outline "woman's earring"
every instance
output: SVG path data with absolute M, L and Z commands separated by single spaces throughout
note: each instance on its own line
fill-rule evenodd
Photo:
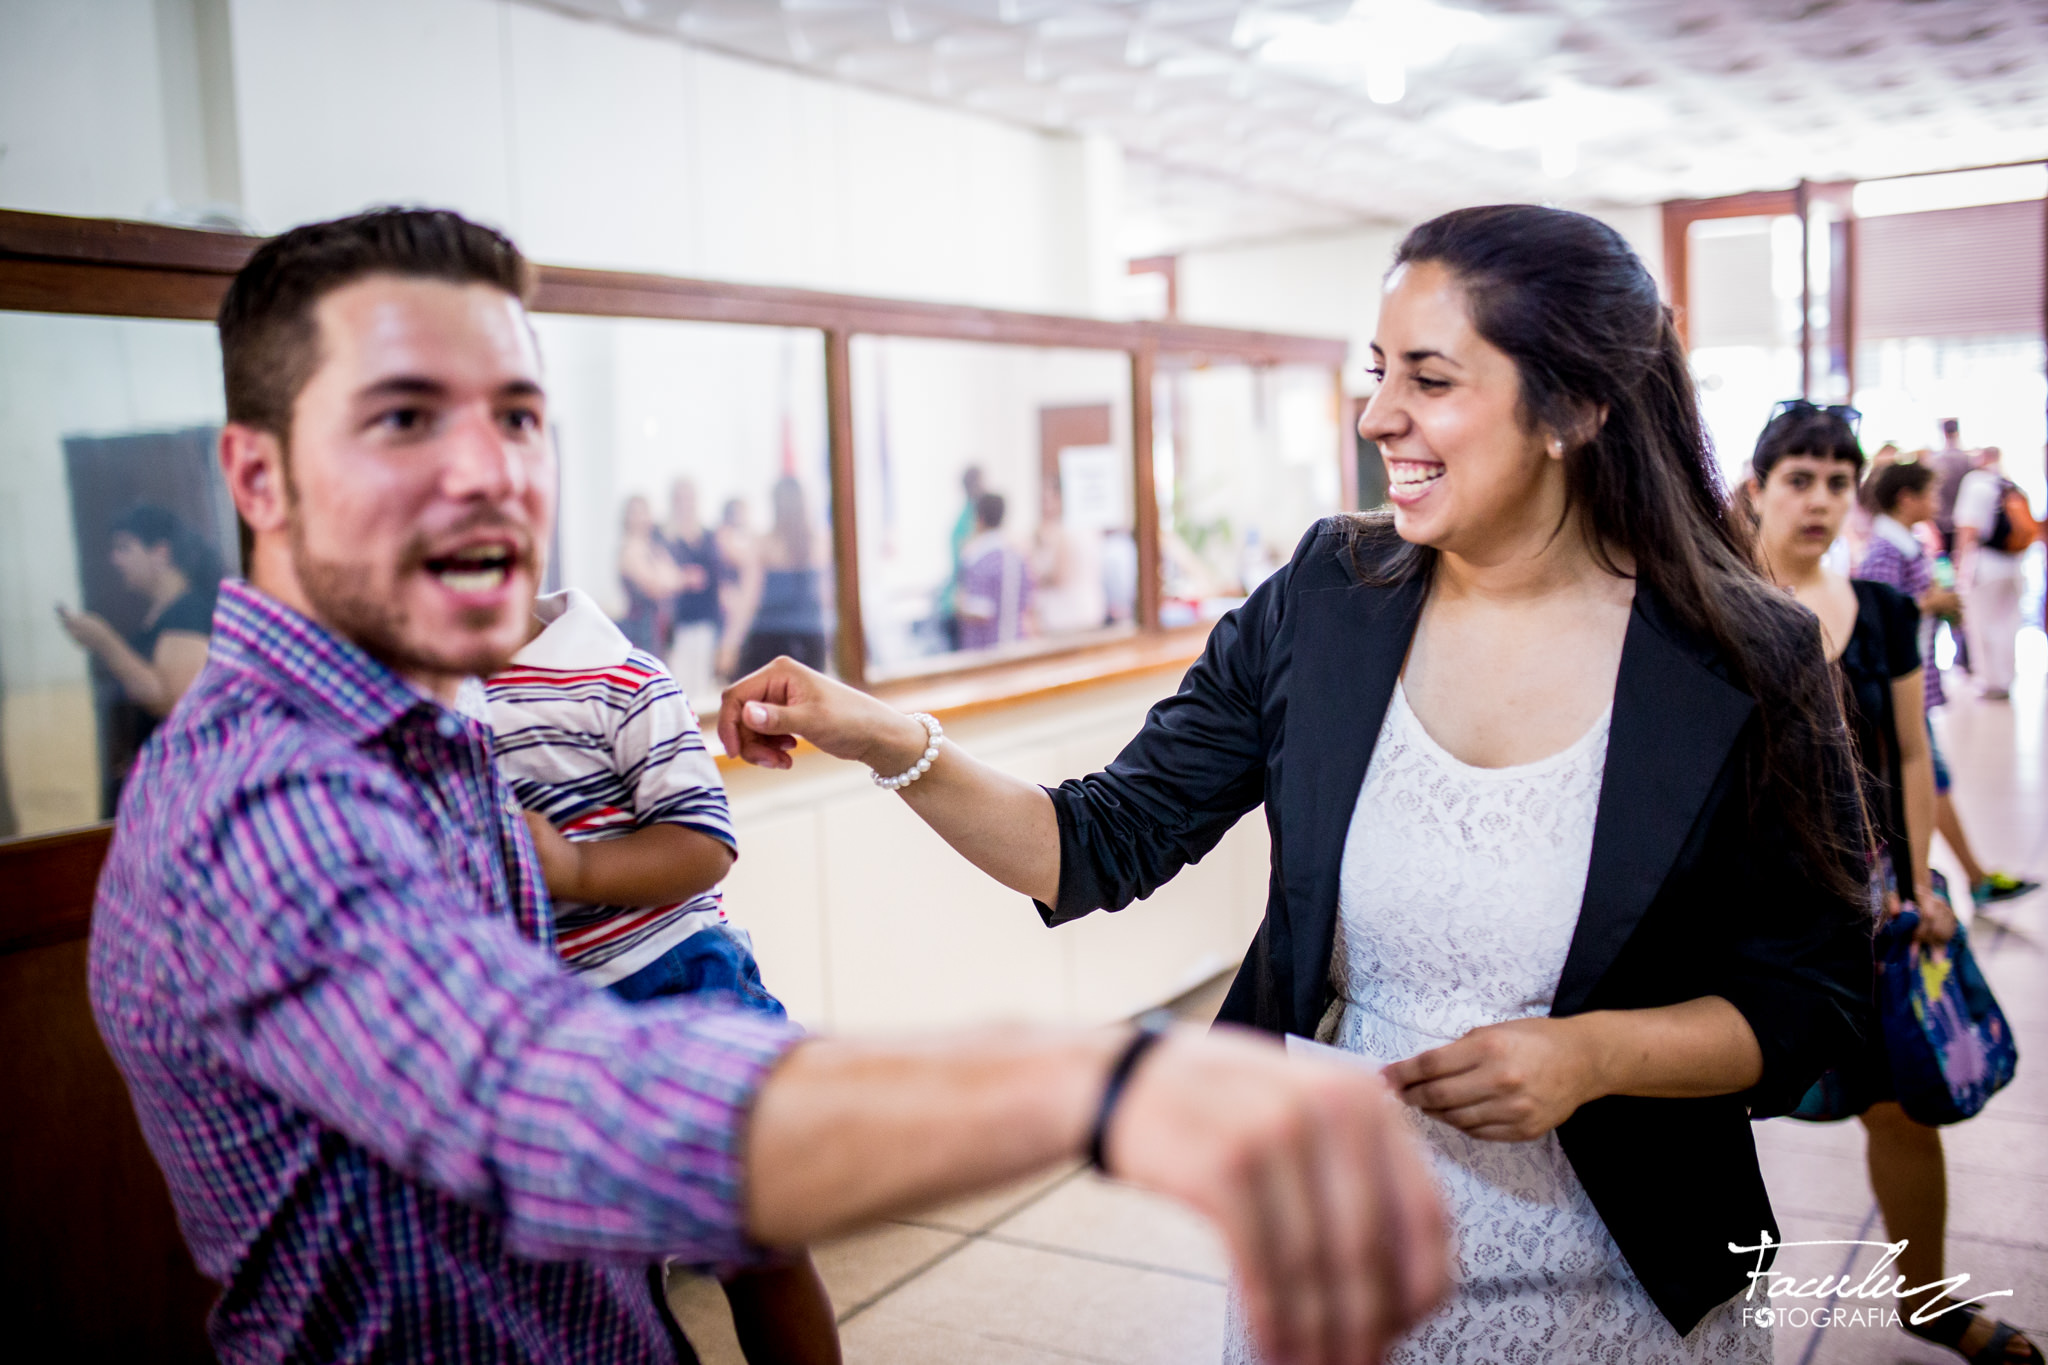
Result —
M 1550 450 L 1553 457 L 1561 457 L 1564 452 L 1563 445 L 1561 439 L 1556 438 L 1552 438 L 1550 445 Z

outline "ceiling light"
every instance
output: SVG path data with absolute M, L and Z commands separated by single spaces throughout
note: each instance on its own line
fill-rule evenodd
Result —
M 1461 44 L 1477 39 L 1491 27 L 1491 21 L 1478 14 L 1425 0 L 1357 0 L 1339 20 L 1325 22 L 1290 13 L 1252 9 L 1243 12 L 1232 32 L 1235 45 L 1255 52 L 1257 60 L 1362 89 L 1373 102 L 1390 105 L 1405 97 L 1408 72 L 1440 64 Z
M 1622 131 L 1640 133 L 1656 129 L 1668 120 L 1663 107 L 1639 95 L 1597 89 L 1559 80 L 1540 97 L 1504 103 L 1469 102 L 1444 109 L 1435 118 L 1448 131 L 1478 145 L 1501 151 L 1537 149 L 1547 169 L 1560 164 L 1576 165 L 1578 147 Z

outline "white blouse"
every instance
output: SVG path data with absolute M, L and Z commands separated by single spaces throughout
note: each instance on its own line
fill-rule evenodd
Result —
M 1331 978 L 1338 994 L 1319 1031 L 1320 1040 L 1386 1064 L 1444 1045 L 1485 1024 L 1548 1015 L 1581 910 L 1605 761 L 1612 708 L 1567 749 L 1533 763 L 1489 770 L 1460 762 L 1429 737 L 1397 684 L 1353 812 L 1343 857 Z M 1683 1339 L 1662 1316 L 1619 1252 L 1553 1133 L 1525 1143 L 1484 1142 L 1411 1110 L 1403 1110 L 1425 1141 L 1455 1230 L 1457 1284 L 1449 1303 L 1389 1353 L 1395 1362 L 1597 1360 L 1622 1365 L 1703 1361 L 1770 1361 L 1771 1332 L 1741 1323 L 1739 1300 L 1724 1304 Z M 1253 1355 L 1233 1305 L 1226 1362 L 1251 1362 Z

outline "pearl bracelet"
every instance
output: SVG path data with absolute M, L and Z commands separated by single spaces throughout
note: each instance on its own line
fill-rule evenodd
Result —
M 872 779 L 877 786 L 887 790 L 899 790 L 918 780 L 929 770 L 945 738 L 940 722 L 930 713 L 913 713 L 910 717 L 923 725 L 928 735 L 928 744 L 914 765 L 902 773 L 892 777 L 885 777 L 878 772 L 872 773 Z

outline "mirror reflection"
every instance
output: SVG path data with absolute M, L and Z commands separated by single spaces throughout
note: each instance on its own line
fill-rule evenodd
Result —
M 217 339 L 209 323 L 0 312 L 0 837 L 50 832 L 110 817 L 135 752 L 203 665 L 216 587 L 238 556 L 234 515 L 213 456 L 223 402 Z
M 699 714 L 715 714 L 721 686 L 781 653 L 829 670 L 835 630 L 822 335 L 810 330 L 703 323 L 536 314 L 562 474 L 559 526 L 550 585 L 580 587 L 603 605 L 634 644 L 663 658 Z
M 1340 441 L 1339 395 L 1329 368 L 1306 365 L 1205 364 L 1162 356 L 1155 377 L 1154 471 L 1160 510 L 1161 624 L 1169 628 L 1216 618 L 1238 603 L 1288 559 L 1308 527 L 1341 507 L 1339 459 L 1351 454 L 1349 443 Z
M 852 340 L 862 605 L 869 678 L 885 680 L 960 663 L 1015 657 L 1133 631 L 1137 582 L 1131 489 L 1130 363 L 1126 353 L 862 335 Z

